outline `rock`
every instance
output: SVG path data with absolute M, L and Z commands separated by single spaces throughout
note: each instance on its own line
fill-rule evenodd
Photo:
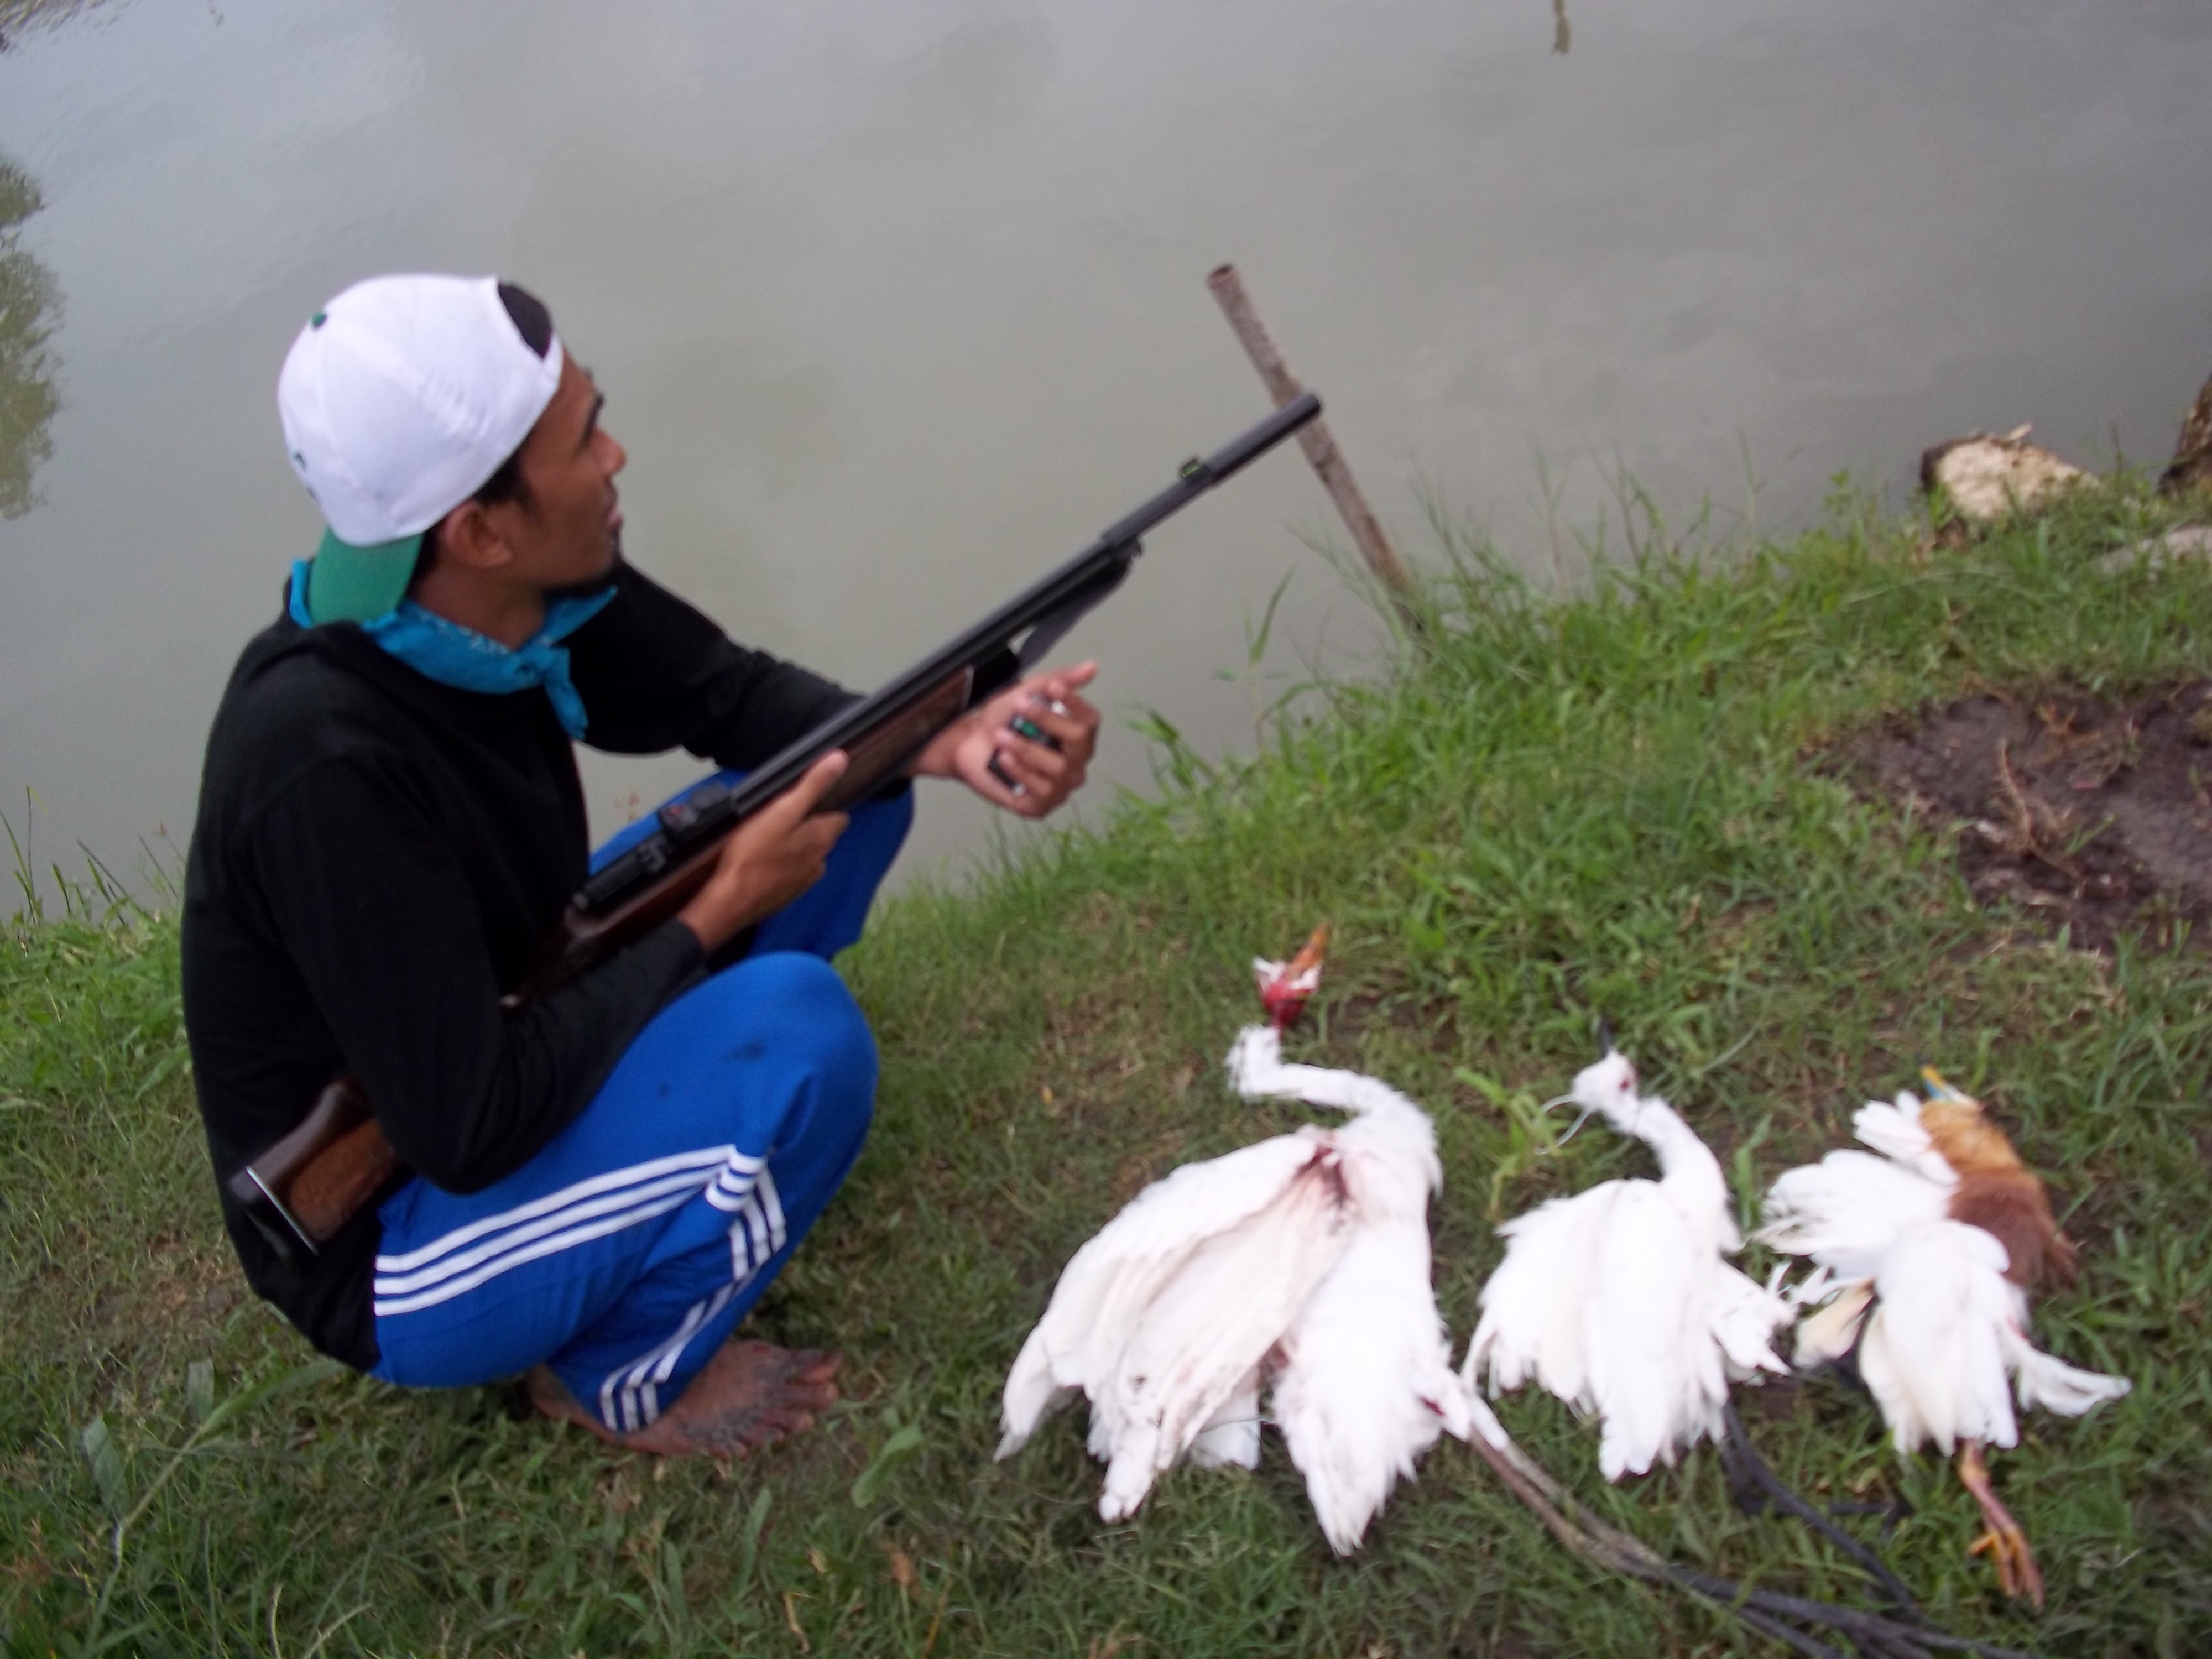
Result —
M 2148 538 L 2107 553 L 2100 559 L 2100 568 L 2108 573 L 2122 571 L 2141 563 L 2153 574 L 2176 562 L 2212 558 L 2212 526 L 2185 524 L 2158 537 Z
M 2004 435 L 1978 434 L 1945 442 L 1923 452 L 1921 465 L 1922 487 L 1932 495 L 1941 490 L 1959 518 L 1976 526 L 1991 525 L 2018 511 L 2033 511 L 2048 505 L 2063 490 L 2090 479 L 2090 475 L 2049 451 L 2026 441 L 2032 428 L 2026 424 Z
M 2182 422 L 2172 460 L 2160 480 L 2160 491 L 2172 496 L 2191 491 L 2212 490 L 2212 378 L 2209 378 Z

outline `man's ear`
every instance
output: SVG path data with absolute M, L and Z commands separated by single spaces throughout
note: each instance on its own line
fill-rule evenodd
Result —
M 436 532 L 439 558 L 486 572 L 501 568 L 514 561 L 514 554 L 483 503 L 471 498 L 454 508 L 441 521 Z

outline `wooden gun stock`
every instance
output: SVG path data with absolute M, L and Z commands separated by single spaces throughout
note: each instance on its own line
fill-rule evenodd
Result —
M 311 1253 L 318 1252 L 398 1169 L 398 1158 L 376 1122 L 359 1083 L 349 1075 L 326 1086 L 301 1124 L 229 1179 L 229 1194 L 248 1209 L 264 1203 L 272 1208 Z

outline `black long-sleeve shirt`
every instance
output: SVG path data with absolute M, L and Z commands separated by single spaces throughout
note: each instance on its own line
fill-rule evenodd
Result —
M 325 1084 L 349 1071 L 362 1080 L 385 1133 L 406 1165 L 437 1186 L 462 1193 L 485 1188 L 522 1165 L 577 1115 L 635 1033 L 702 963 L 696 937 L 673 921 L 550 996 L 510 1013 L 499 1006 L 586 872 L 588 827 L 572 747 L 543 691 L 478 694 L 434 683 L 388 654 L 350 623 L 306 629 L 281 619 L 247 645 L 228 684 L 210 732 L 187 869 L 183 925 L 184 1010 L 198 1094 L 218 1186 L 299 1122 Z M 616 599 L 566 641 L 592 747 L 635 754 L 682 747 L 726 767 L 753 767 L 850 699 L 830 682 L 731 642 L 714 624 L 632 568 L 621 568 Z M 364 1370 L 378 1359 L 369 1292 L 380 1231 L 372 1204 L 315 1257 L 287 1260 L 223 1194 L 226 1221 L 250 1282 L 323 1351 Z

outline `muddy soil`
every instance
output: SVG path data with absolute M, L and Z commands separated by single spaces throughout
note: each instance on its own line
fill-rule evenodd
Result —
M 1987 903 L 2008 901 L 2043 919 L 2053 932 L 2066 926 L 2075 947 L 2109 951 L 2116 936 L 2135 931 L 2153 948 L 2169 948 L 2185 933 L 2191 949 L 2212 946 L 2212 681 L 2196 680 L 2121 704 L 2075 695 L 2027 698 L 1993 693 L 1954 704 L 1917 726 L 1895 725 L 1862 741 L 1849 757 L 1858 774 L 1932 819 L 1958 823 L 1961 867 L 1976 894 Z

